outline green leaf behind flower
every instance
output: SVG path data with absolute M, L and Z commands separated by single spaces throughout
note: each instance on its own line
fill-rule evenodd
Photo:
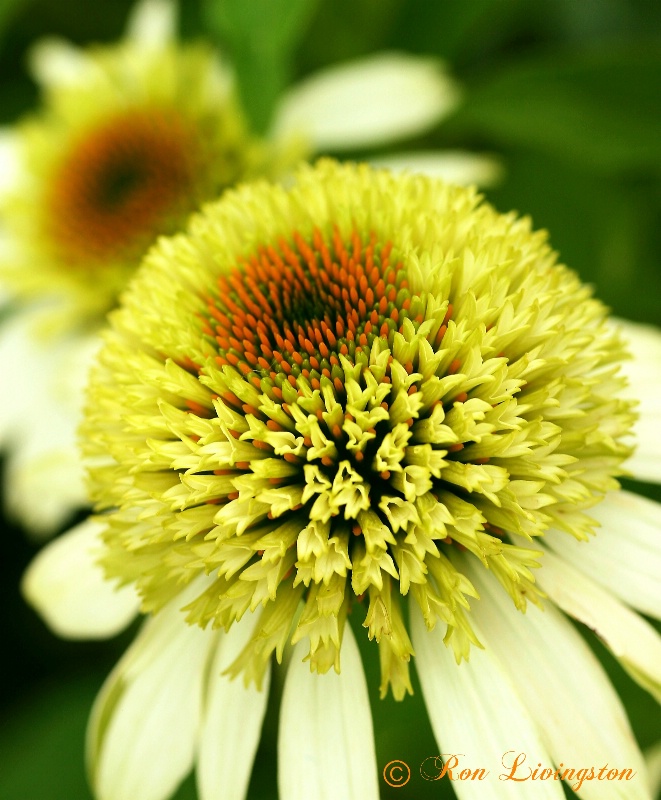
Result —
M 453 120 L 453 127 L 494 139 L 495 143 L 531 147 L 606 174 L 650 171 L 661 172 L 661 141 L 659 121 L 659 87 L 661 83 L 661 52 L 658 47 L 639 45 L 622 44 L 575 52 L 557 52 L 503 67 L 494 74 L 471 87 L 464 105 Z
M 265 130 L 278 97 L 290 81 L 292 53 L 315 8 L 317 0 L 204 0 L 204 12 L 209 31 L 230 54 L 236 72 L 243 103 L 255 129 L 261 133 Z
M 0 0 L 0 46 L 5 34 L 5 30 L 8 24 L 11 20 L 13 16 L 24 1 L 25 0 Z

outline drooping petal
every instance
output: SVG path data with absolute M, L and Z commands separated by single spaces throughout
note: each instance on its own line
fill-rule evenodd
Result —
M 101 546 L 99 535 L 104 526 L 93 520 L 87 520 L 42 549 L 29 566 L 23 578 L 22 587 L 23 594 L 54 632 L 63 637 L 77 639 L 93 639 L 110 637 L 122 630 L 138 613 L 139 601 L 133 587 L 117 588 L 116 584 L 105 579 L 102 569 L 96 562 Z
M 554 531 L 545 536 L 545 540 L 559 557 L 569 562 L 596 582 L 636 609 L 661 620 L 661 504 L 627 491 L 610 492 L 601 503 L 590 511 L 590 515 L 602 523 L 596 534 L 587 542 L 580 542 L 567 535 Z
M 543 566 L 536 576 L 540 586 L 561 609 L 589 627 L 601 638 L 632 677 L 661 703 L 661 637 L 651 625 L 582 573 L 550 552 L 545 552 Z
M 126 36 L 136 44 L 144 48 L 161 48 L 175 37 L 177 28 L 177 4 L 171 0 L 140 0 L 133 8 L 128 20 Z
M 636 441 L 636 449 L 633 455 L 624 465 L 637 478 L 648 481 L 661 482 L 661 331 L 654 327 L 618 320 L 633 356 L 631 360 L 623 362 L 622 369 L 630 384 L 623 394 L 639 402 L 637 409 L 639 417 L 634 426 L 634 434 Z
M 507 799 L 520 800 L 522 787 L 515 779 L 498 779 L 501 774 L 526 775 L 528 767 L 539 763 L 549 767 L 551 760 L 538 732 L 538 726 L 519 698 L 505 669 L 489 650 L 472 649 L 469 662 L 456 663 L 451 649 L 444 644 L 441 623 L 429 632 L 418 609 L 414 607 L 411 615 L 412 639 L 416 654 L 416 664 L 430 721 L 446 767 L 456 774 L 465 768 L 486 770 L 481 777 L 452 783 L 460 800 Z M 560 781 L 548 780 L 525 784 L 526 797 L 563 799 L 564 795 Z M 442 764 L 436 759 L 429 759 L 423 766 L 430 780 L 441 774 Z
M 530 604 L 525 614 L 518 611 L 492 575 L 463 559 L 462 564 L 482 598 L 471 607 L 483 644 L 490 649 L 510 675 L 519 696 L 533 718 L 540 721 L 540 735 L 555 764 L 567 767 L 602 766 L 606 764 L 631 769 L 635 775 L 628 781 L 585 781 L 580 788 L 580 796 L 589 800 L 650 800 L 646 785 L 644 764 L 619 698 L 600 664 L 575 629 L 549 601 L 542 610 Z
M 205 677 L 210 656 L 221 634 L 187 624 L 179 608 L 187 602 L 183 594 L 146 622 L 139 635 L 108 678 L 95 703 L 89 724 L 87 745 L 90 778 L 97 800 L 125 800 L 132 798 L 143 800 L 166 800 L 192 768 L 201 720 Z
M 303 661 L 308 645 L 302 640 L 294 649 L 285 682 L 279 727 L 278 764 L 279 796 L 291 800 L 339 800 L 378 800 L 379 794 L 372 722 L 367 688 L 359 653 L 351 630 L 347 626 L 344 631 L 341 653 L 341 671 L 339 675 L 333 672 L 322 675 L 311 672 L 308 663 Z
M 391 51 L 323 70 L 290 89 L 284 96 L 276 112 L 272 130 L 277 139 L 299 134 L 308 138 L 313 148 L 319 151 L 341 150 L 380 145 L 427 131 L 456 106 L 460 95 L 456 85 L 443 71 L 438 61 Z
M 411 171 L 442 179 L 450 183 L 469 185 L 490 186 L 498 182 L 504 170 L 497 160 L 488 156 L 459 151 L 449 151 L 419 151 L 408 153 L 402 153 L 377 159 L 370 159 L 370 163 L 377 167 L 388 168 L 394 172 Z
M 246 688 L 241 676 L 234 679 L 222 674 L 238 656 L 253 633 L 259 614 L 248 614 L 240 621 L 233 624 L 228 633 L 221 636 L 211 665 L 198 755 L 197 776 L 198 787 L 201 800 L 242 800 L 246 795 L 267 703 L 270 675 L 270 665 L 267 669 L 261 692 L 253 684 Z

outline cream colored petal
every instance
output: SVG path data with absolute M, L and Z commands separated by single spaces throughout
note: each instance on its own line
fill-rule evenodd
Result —
M 67 445 L 58 448 L 52 440 L 40 439 L 33 435 L 25 441 L 25 446 L 12 454 L 6 466 L 6 502 L 9 515 L 24 526 L 28 535 L 40 540 L 47 538 L 62 528 L 76 511 L 91 505 L 85 485 L 85 474 L 81 458 L 77 451 L 74 425 L 72 435 Z M 65 420 L 59 431 L 66 432 L 69 420 Z M 51 415 L 54 426 L 58 424 Z M 81 421 L 76 417 L 75 425 Z
M 28 54 L 28 66 L 33 79 L 45 87 L 64 85 L 74 85 L 84 83 L 97 74 L 99 69 L 93 60 L 81 49 L 62 39 L 50 37 L 41 40 L 32 47 Z
M 543 566 L 537 573 L 537 580 L 540 586 L 561 609 L 589 627 L 602 639 L 634 680 L 647 690 L 661 703 L 661 637 L 651 625 L 619 601 L 610 593 L 596 584 L 569 564 L 550 552 L 546 552 L 543 559 Z
M 267 671 L 261 692 L 253 685 L 246 687 L 241 677 L 234 679 L 222 674 L 238 656 L 252 635 L 260 614 L 246 614 L 242 620 L 234 623 L 227 634 L 221 635 L 211 667 L 200 740 L 197 769 L 197 781 L 200 800 L 243 800 L 247 793 L 252 768 L 260 737 L 262 724 L 266 710 L 270 677 L 270 665 Z
M 634 476 L 642 480 L 661 483 L 661 331 L 656 327 L 617 320 L 619 326 L 628 342 L 632 359 L 623 363 L 622 368 L 630 384 L 623 394 L 639 402 L 637 411 L 639 418 L 633 427 L 636 444 L 635 453 L 624 465 Z
M 309 646 L 305 641 L 299 642 L 294 649 L 285 682 L 280 718 L 278 750 L 278 774 L 279 796 L 288 800 L 378 800 L 379 792 L 373 730 L 368 693 L 359 652 L 348 624 L 344 631 L 341 653 L 341 671 L 339 675 L 332 672 L 322 675 L 310 672 L 309 664 L 303 661 Z
M 117 588 L 115 583 L 105 579 L 97 560 L 101 547 L 99 536 L 104 526 L 93 520 L 89 520 L 77 526 L 42 549 L 29 566 L 22 580 L 22 591 L 27 600 L 40 614 L 53 631 L 63 637 L 78 639 L 93 639 L 110 637 L 122 630 L 137 615 L 139 604 L 138 598 L 132 587 Z
M 171 0 L 139 0 L 132 9 L 127 25 L 127 37 L 140 47 L 157 48 L 162 47 L 175 38 L 177 29 L 177 4 Z
M 579 795 L 586 800 L 651 800 L 647 790 L 644 764 L 621 703 L 601 665 L 575 629 L 549 601 L 543 611 L 530 603 L 526 614 L 517 611 L 500 584 L 481 565 L 475 566 L 462 558 L 462 566 L 482 597 L 472 605 L 471 613 L 475 618 L 481 640 L 509 673 L 518 694 L 531 716 L 539 722 L 541 738 L 556 765 L 599 768 L 607 763 L 636 773 L 630 781 L 585 781 Z
M 318 151 L 341 150 L 382 145 L 426 131 L 450 113 L 458 103 L 459 93 L 456 84 L 447 75 L 438 61 L 397 52 L 390 52 L 327 68 L 288 90 L 277 109 L 271 133 L 276 139 L 299 135 L 307 136 L 312 147 Z
M 492 186 L 501 179 L 503 172 L 501 164 L 492 157 L 460 151 L 418 151 L 407 153 L 402 153 L 377 159 L 369 159 L 373 166 L 387 168 L 394 172 L 410 171 L 442 179 L 450 183 L 466 185 Z
M 514 688 L 505 666 L 500 664 L 490 651 L 473 648 L 469 661 L 457 665 L 451 649 L 444 644 L 445 626 L 439 623 L 432 632 L 428 630 L 418 609 L 414 607 L 411 614 L 412 640 L 416 653 L 416 664 L 428 713 L 439 749 L 447 768 L 453 770 L 453 778 L 464 769 L 484 769 L 475 779 L 454 782 L 453 787 L 460 800 L 521 800 L 522 796 L 562 800 L 564 796 L 560 781 L 528 782 L 522 795 L 522 785 L 514 779 L 539 763 L 549 767 L 552 761 L 540 738 L 538 724 L 523 705 Z M 428 758 L 422 766 L 428 780 L 439 779 L 444 767 L 436 758 Z
M 32 347 L 31 363 L 39 366 L 38 374 L 31 377 L 31 386 L 26 388 L 26 397 L 36 397 L 37 405 L 30 417 L 21 445 L 12 454 L 7 467 L 7 503 L 10 513 L 21 521 L 29 531 L 37 535 L 47 535 L 61 527 L 75 510 L 90 505 L 85 485 L 82 458 L 78 446 L 78 429 L 83 417 L 84 394 L 89 367 L 99 346 L 99 336 L 69 339 L 56 344 Z M 26 414 L 19 397 L 15 397 L 16 414 Z
M 12 390 L 0 393 L 0 442 L 13 449 L 7 464 L 6 481 L 6 495 L 9 512 L 36 535 L 48 535 L 62 526 L 73 511 L 88 504 L 81 458 L 77 442 L 77 430 L 81 421 L 84 393 L 89 367 L 101 343 L 98 336 L 76 336 L 53 342 L 40 340 L 36 333 L 45 313 L 44 308 L 34 308 L 17 314 L 5 323 L 0 332 L 0 361 L 7 386 Z
M 90 779 L 96 800 L 167 800 L 192 768 L 202 714 L 204 683 L 210 657 L 219 639 L 218 633 L 186 624 L 180 608 L 186 601 L 180 597 L 146 622 L 135 641 L 120 661 L 102 689 L 95 703 L 89 724 L 87 745 Z
M 623 466 L 631 475 L 639 480 L 657 484 L 661 483 L 661 457 L 658 452 L 658 442 L 661 438 L 661 415 L 657 417 L 647 415 L 638 419 L 634 425 L 634 431 L 636 438 L 636 449 L 633 455 L 624 462 Z
M 601 503 L 589 512 L 602 525 L 588 542 L 579 542 L 566 534 L 553 531 L 548 533 L 544 539 L 558 556 L 572 564 L 583 573 L 634 608 L 653 617 L 661 619 L 661 514 L 661 504 L 654 501 L 626 491 L 610 492 Z
M 0 362 L 2 366 L 3 382 L 6 387 L 11 387 L 10 391 L 0 391 L 0 446 L 5 447 L 13 443 L 21 443 L 22 436 L 29 427 L 30 421 L 38 415 L 40 408 L 40 399 L 31 389 L 33 383 L 42 368 L 48 369 L 47 361 L 39 361 L 39 354 L 35 353 L 31 332 L 35 317 L 32 313 L 19 312 L 3 323 L 0 329 Z

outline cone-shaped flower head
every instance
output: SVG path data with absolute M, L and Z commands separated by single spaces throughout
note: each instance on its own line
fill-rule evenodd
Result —
M 347 613 L 356 604 L 364 604 L 364 626 L 380 647 L 383 693 L 391 685 L 396 698 L 410 690 L 408 663 L 413 652 L 401 609 L 404 595 L 419 606 L 429 629 L 441 620 L 458 661 L 479 641 L 472 630 L 469 599 L 477 594 L 456 556 L 461 551 L 492 573 L 520 611 L 540 598 L 532 570 L 539 562 L 533 540 L 551 527 L 585 540 L 595 525 L 586 512 L 611 488 L 629 449 L 623 442 L 633 418 L 629 403 L 618 398 L 622 349 L 601 305 L 571 270 L 557 263 L 543 232 L 532 232 L 528 220 L 498 213 L 471 191 L 428 179 L 324 162 L 299 171 L 291 190 L 262 183 L 233 191 L 193 219 L 188 233 L 161 240 L 149 254 L 116 313 L 92 380 L 84 429 L 94 500 L 107 514 L 105 567 L 109 576 L 136 583 L 146 612 L 155 612 L 200 574 L 211 576 L 188 608 L 188 622 L 228 628 L 248 610 L 263 606 L 257 632 L 231 668 L 258 682 L 273 650 L 280 656 L 286 643 L 308 638 L 312 670 L 340 669 L 339 649 Z

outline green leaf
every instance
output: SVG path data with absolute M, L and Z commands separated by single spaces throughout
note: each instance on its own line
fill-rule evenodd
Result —
M 393 31 L 396 37 L 393 45 L 420 52 L 432 53 L 448 60 L 454 69 L 484 61 L 485 55 L 502 46 L 512 36 L 527 8 L 534 14 L 540 14 L 536 3 L 534 7 L 525 0 L 446 0 L 442 2 L 430 2 L 426 0 L 405 0 Z
M 248 114 L 256 130 L 264 132 L 279 95 L 289 83 L 293 51 L 305 29 L 315 8 L 317 0 L 205 0 L 204 11 L 209 30 L 230 53 L 237 75 L 241 96 Z
M 320 5 L 301 44 L 297 64 L 306 72 L 316 70 L 337 62 L 361 57 L 375 50 L 393 48 L 402 49 L 400 17 L 402 7 L 407 5 L 414 0 L 330 0 L 324 0 Z M 390 43 L 389 36 L 392 31 L 397 31 L 398 41 Z
M 661 50 L 639 46 L 623 45 L 586 52 L 557 54 L 518 63 L 502 70 L 470 89 L 465 103 L 453 122 L 453 127 L 491 138 L 501 145 L 521 145 L 540 150 L 591 169 L 610 174 L 661 170 L 661 115 L 658 93 L 661 82 Z

